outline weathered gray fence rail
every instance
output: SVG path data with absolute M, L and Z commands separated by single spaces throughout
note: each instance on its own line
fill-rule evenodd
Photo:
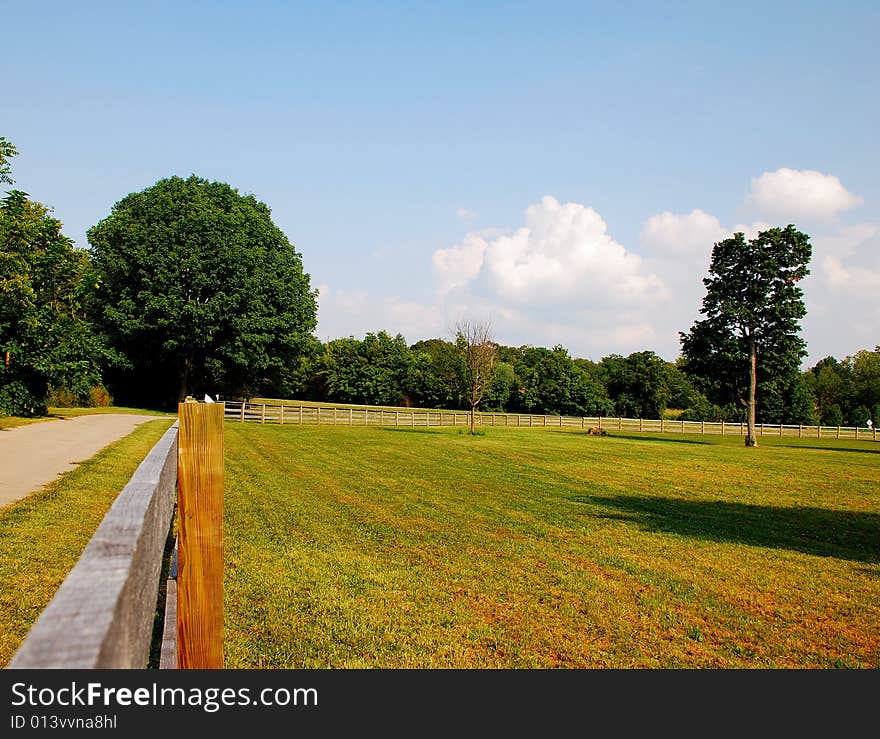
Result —
M 225 401 L 225 415 L 227 419 L 264 423 L 303 425 L 395 426 L 425 427 L 469 426 L 469 413 L 461 411 L 433 410 L 405 408 L 374 408 L 363 406 L 329 405 L 325 406 L 288 403 Z M 476 413 L 476 424 L 485 427 L 531 428 L 544 430 L 602 428 L 610 431 L 654 433 L 706 434 L 744 436 L 746 432 L 746 423 L 689 421 L 662 419 L 640 419 L 613 417 L 591 417 L 498 413 Z M 876 428 L 766 424 L 757 424 L 757 436 L 798 437 L 803 438 L 877 440 Z
M 178 426 L 176 422 L 152 449 L 114 502 L 79 559 L 10 662 L 8 668 L 145 668 L 149 654 L 164 550 L 174 510 L 178 465 Z

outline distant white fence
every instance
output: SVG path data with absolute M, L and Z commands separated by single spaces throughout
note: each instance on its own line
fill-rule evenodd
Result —
M 464 411 L 336 405 L 307 405 L 294 403 L 225 401 L 225 415 L 227 419 L 271 424 L 422 427 L 468 426 L 470 422 L 469 412 Z M 600 428 L 610 431 L 628 432 L 733 435 L 745 436 L 746 423 L 689 421 L 660 419 L 640 419 L 613 417 L 592 417 L 499 413 L 476 413 L 476 425 L 486 427 L 530 428 L 547 430 Z M 876 440 L 876 429 L 835 426 L 815 426 L 772 424 L 757 424 L 756 431 L 758 436 Z

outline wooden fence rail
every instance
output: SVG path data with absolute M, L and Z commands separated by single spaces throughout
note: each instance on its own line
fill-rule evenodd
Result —
M 223 404 L 186 403 L 178 407 L 179 418 L 148 454 L 110 508 L 78 560 L 9 663 L 8 668 L 127 668 L 142 669 L 147 667 L 157 612 L 159 587 L 167 542 L 177 500 L 179 524 L 175 559 L 177 572 L 167 581 L 160 668 L 223 668 L 223 542 L 222 538 L 224 445 L 223 440 Z
M 233 420 L 286 425 L 323 425 L 425 427 L 469 426 L 469 413 L 462 411 L 401 408 L 373 408 L 365 406 L 324 405 L 308 405 L 293 403 L 249 402 L 225 401 L 225 418 Z M 609 417 L 582 417 L 551 415 L 496 413 L 476 413 L 476 424 L 485 427 L 534 428 L 545 430 L 600 428 L 620 432 L 705 434 L 745 436 L 747 424 L 738 422 L 719 422 Z M 756 431 L 758 436 L 851 439 L 869 441 L 877 441 L 876 428 L 771 424 L 757 424 Z
M 149 654 L 164 550 L 174 510 L 177 471 L 178 427 L 176 422 L 152 449 L 114 502 L 80 557 L 9 663 L 8 668 L 145 668 Z

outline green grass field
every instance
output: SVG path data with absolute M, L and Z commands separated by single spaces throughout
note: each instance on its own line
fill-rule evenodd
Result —
M 79 557 L 108 509 L 142 460 L 174 420 L 170 418 L 142 423 L 131 434 L 101 451 L 93 458 L 49 484 L 46 488 L 0 510 L 0 663 L 4 667 Z
M 739 437 L 631 436 L 588 437 L 580 433 L 491 429 L 473 438 L 455 429 L 286 427 L 226 422 L 226 667 L 305 668 L 717 667 L 721 668 L 880 667 L 880 444 L 763 438 L 759 449 L 745 450 Z

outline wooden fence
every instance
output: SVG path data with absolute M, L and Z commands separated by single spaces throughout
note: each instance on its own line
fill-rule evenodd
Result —
M 146 668 L 151 647 L 164 556 L 177 500 L 179 516 L 178 578 L 168 580 L 160 667 L 222 668 L 222 506 L 223 484 L 222 405 L 181 404 L 180 417 L 148 454 L 110 508 L 78 560 L 9 663 L 8 668 Z M 217 578 L 218 561 L 220 569 L 219 588 Z
M 462 411 L 335 405 L 319 405 L 271 402 L 249 402 L 227 401 L 225 405 L 225 418 L 233 420 L 275 424 L 302 425 L 319 425 L 425 427 L 469 426 L 469 412 Z M 671 420 L 667 419 L 639 419 L 615 417 L 583 417 L 547 415 L 498 413 L 476 413 L 477 426 L 490 427 L 553 430 L 585 430 L 591 428 L 630 433 L 663 433 L 724 435 L 745 436 L 746 423 Z M 877 440 L 876 429 L 852 427 L 769 424 L 758 424 L 755 431 L 759 437 L 766 436 L 831 439 Z

